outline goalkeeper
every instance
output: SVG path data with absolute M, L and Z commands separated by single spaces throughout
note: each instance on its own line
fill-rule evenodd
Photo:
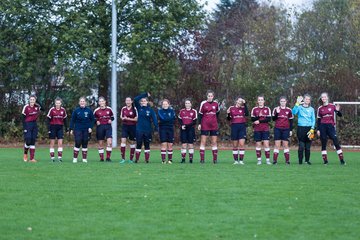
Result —
M 315 112 L 313 107 L 311 107 L 311 96 L 307 94 L 303 96 L 299 96 L 293 109 L 292 110 L 293 115 L 298 115 L 298 122 L 297 135 L 299 143 L 298 156 L 299 164 L 303 163 L 304 150 L 305 152 L 305 163 L 311 166 L 310 158 L 310 154 L 311 142 L 315 135 L 314 133 L 315 123 L 316 122 L 315 117 Z

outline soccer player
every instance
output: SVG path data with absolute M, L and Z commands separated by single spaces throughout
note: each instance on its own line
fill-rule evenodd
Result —
M 244 163 L 245 146 L 246 134 L 246 124 L 247 120 L 246 118 L 249 114 L 248 108 L 245 101 L 242 97 L 238 97 L 235 101 L 235 106 L 230 106 L 227 110 L 227 118 L 231 124 L 231 139 L 233 142 L 233 152 L 234 164 L 239 164 L 243 165 Z
M 293 115 L 298 115 L 298 120 L 297 135 L 299 143 L 298 156 L 299 164 L 303 164 L 303 154 L 305 150 L 305 163 L 311 166 L 310 157 L 310 152 L 312 140 L 314 135 L 315 121 L 315 112 L 313 107 L 311 107 L 311 95 L 305 94 L 306 95 L 297 97 L 296 103 L 292 110 Z
M 275 123 L 274 133 L 275 145 L 273 155 L 273 164 L 277 164 L 277 161 L 281 145 L 283 146 L 284 150 L 285 163 L 290 165 L 289 137 L 292 136 L 293 117 L 292 110 L 286 106 L 287 104 L 287 99 L 283 95 L 280 99 L 280 106 L 273 109 L 272 118 Z
M 161 145 L 161 154 L 162 164 L 166 163 L 166 153 L 168 157 L 168 159 L 167 163 L 172 164 L 173 148 L 172 150 L 174 138 L 174 120 L 176 119 L 176 115 L 174 110 L 170 107 L 170 103 L 168 99 L 163 99 L 162 102 L 162 108 L 158 110 L 159 124 L 159 134 Z
M 80 97 L 79 102 L 79 106 L 73 112 L 71 117 L 70 126 L 70 135 L 74 135 L 75 141 L 73 156 L 73 163 L 77 163 L 78 159 L 78 155 L 81 147 L 82 147 L 82 161 L 87 164 L 87 151 L 88 143 L 94 122 L 94 116 L 92 110 L 85 105 L 87 105 L 85 97 Z
M 196 110 L 192 108 L 192 103 L 190 99 L 185 99 L 185 108 L 181 109 L 178 116 L 180 128 L 180 139 L 182 144 L 181 149 L 181 163 L 185 163 L 186 153 L 188 148 L 189 158 L 189 163 L 193 162 L 194 147 L 195 137 L 195 127 L 197 119 L 197 112 Z
M 324 164 L 327 165 L 328 163 L 326 147 L 328 138 L 332 140 L 337 152 L 341 165 L 345 165 L 346 164 L 344 160 L 343 153 L 336 134 L 335 124 L 335 114 L 340 117 L 343 115 L 340 111 L 340 105 L 336 105 L 329 103 L 328 93 L 322 93 L 320 99 L 321 106 L 318 109 L 317 113 L 318 125 L 318 129 L 317 134 L 320 136 L 322 148 L 322 156 Z
M 100 162 L 104 162 L 104 139 L 106 139 L 107 146 L 106 149 L 106 162 L 111 162 L 112 144 L 112 128 L 111 124 L 114 119 L 114 115 L 112 109 L 106 105 L 106 101 L 104 97 L 99 97 L 98 103 L 99 107 L 95 109 L 94 113 L 94 117 L 96 122 L 97 127 L 96 128 L 96 137 L 98 141 L 98 150 L 100 158 Z
M 29 103 L 24 106 L 22 111 L 23 117 L 23 122 L 24 142 L 25 140 L 24 149 L 24 156 L 23 158 L 24 162 L 28 162 L 28 152 L 30 148 L 30 158 L 29 162 L 35 163 L 36 162 L 35 157 L 35 145 L 38 133 L 37 121 L 38 117 L 40 114 L 41 108 L 40 104 L 37 103 L 36 100 L 37 99 L 35 95 L 31 95 L 29 98 Z
M 57 138 L 58 149 L 57 147 L 58 158 L 58 162 L 62 162 L 63 143 L 64 133 L 64 128 L 65 126 L 65 131 L 67 131 L 67 116 L 66 109 L 62 107 L 62 99 L 58 97 L 55 100 L 55 106 L 51 108 L 50 109 L 47 115 L 48 123 L 48 130 L 50 142 L 50 157 L 52 162 L 55 162 L 55 151 L 54 147 L 55 145 L 55 141 Z
M 217 162 L 218 151 L 217 144 L 217 137 L 219 133 L 218 130 L 218 120 L 217 118 L 220 110 L 218 102 L 214 101 L 214 93 L 212 90 L 208 90 L 206 94 L 207 100 L 201 102 L 199 113 L 199 121 L 198 130 L 201 131 L 200 148 L 200 163 L 205 163 L 205 147 L 208 135 L 209 136 L 210 134 L 212 150 L 213 158 L 213 163 L 216 164 Z
M 129 163 L 133 163 L 133 160 L 135 152 L 136 144 L 135 145 L 136 128 L 136 124 L 138 119 L 138 115 L 136 110 L 134 106 L 133 105 L 133 101 L 131 97 L 127 97 L 125 100 L 125 106 L 121 110 L 120 116 L 122 121 L 121 143 L 121 158 L 122 158 L 120 162 L 122 164 L 126 162 L 125 157 L 127 138 L 129 139 L 130 147 L 130 154 Z
M 266 164 L 270 165 L 271 164 L 270 159 L 270 153 L 269 140 L 270 136 L 269 129 L 269 123 L 271 120 L 271 112 L 270 108 L 265 106 L 265 99 L 263 95 L 259 95 L 257 98 L 257 105 L 259 106 L 254 107 L 251 112 L 251 119 L 253 123 L 254 133 L 254 139 L 256 142 L 256 147 L 257 165 L 261 165 L 262 163 L 261 156 L 261 152 L 262 142 L 263 142 L 266 159 Z
M 150 107 L 148 99 L 151 95 L 148 93 L 143 93 L 134 98 L 135 105 L 138 115 L 138 121 L 136 127 L 136 149 L 135 163 L 138 163 L 140 157 L 142 145 L 144 144 L 145 160 L 146 163 L 149 163 L 150 153 L 150 143 L 152 139 L 152 123 L 154 126 L 154 131 L 158 131 L 158 122 L 154 110 Z

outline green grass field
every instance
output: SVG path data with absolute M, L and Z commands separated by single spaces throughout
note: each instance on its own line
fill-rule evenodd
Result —
M 95 148 L 89 152 L 88 164 L 78 163 L 73 165 L 71 149 L 65 149 L 64 163 L 49 163 L 47 148 L 38 148 L 37 155 L 38 163 L 23 163 L 22 158 L 22 150 L 2 148 L 0 152 L 0 169 L 1 173 L 0 192 L 1 206 L 0 239 L 360 239 L 360 169 L 359 152 L 344 152 L 347 166 L 341 166 L 334 152 L 329 153 L 329 166 L 322 166 L 320 152 L 312 152 L 312 166 L 294 164 L 296 152 L 292 152 L 292 163 L 289 167 L 284 164 L 282 154 L 278 166 L 256 165 L 254 150 L 246 152 L 246 166 L 232 165 L 231 150 L 219 152 L 219 165 L 210 164 L 211 153 L 206 152 L 207 163 L 203 165 L 198 164 L 198 152 L 195 153 L 195 164 L 179 164 L 179 151 L 175 151 L 175 163 L 171 165 L 160 165 L 159 150 L 153 150 L 150 164 L 143 163 L 120 165 L 117 160 L 112 163 L 100 163 Z M 113 159 L 119 159 L 119 149 L 113 153 Z

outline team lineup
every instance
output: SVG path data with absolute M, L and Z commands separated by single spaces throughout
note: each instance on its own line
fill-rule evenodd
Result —
M 298 147 L 298 163 L 305 164 L 311 165 L 310 157 L 312 141 L 317 134 L 321 141 L 321 152 L 323 163 L 328 164 L 327 152 L 326 148 L 328 139 L 332 139 L 341 165 L 346 165 L 336 132 L 335 123 L 335 115 L 341 117 L 340 106 L 330 103 L 328 93 L 322 93 L 319 99 L 319 107 L 315 115 L 315 110 L 311 105 L 311 96 L 307 94 L 297 97 L 295 105 L 292 109 L 288 107 L 287 97 L 280 97 L 278 106 L 272 109 L 265 105 L 265 98 L 262 94 L 257 97 L 257 105 L 250 111 L 244 98 L 236 97 L 234 104 L 227 109 L 227 119 L 231 126 L 232 151 L 234 164 L 245 165 L 245 144 L 247 133 L 247 122 L 251 120 L 254 132 L 253 137 L 256 144 L 256 156 L 258 165 L 262 165 L 262 148 L 265 154 L 265 163 L 269 165 L 278 163 L 279 149 L 283 148 L 285 163 L 290 165 L 290 158 L 289 139 L 292 135 L 294 115 L 298 117 L 297 129 Z M 202 101 L 198 110 L 192 108 L 192 102 L 190 98 L 185 99 L 183 108 L 176 114 L 168 99 L 162 99 L 161 107 L 156 113 L 149 103 L 150 93 L 143 93 L 133 98 L 129 97 L 125 98 L 125 106 L 121 108 L 120 117 L 122 122 L 120 151 L 121 155 L 120 163 L 139 163 L 143 146 L 145 162 L 150 163 L 150 146 L 154 132 L 158 132 L 160 141 L 161 159 L 163 163 L 171 164 L 173 160 L 173 145 L 175 133 L 175 124 L 177 120 L 180 126 L 181 156 L 181 163 L 185 163 L 187 153 L 189 163 L 193 163 L 194 151 L 194 144 L 196 137 L 196 128 L 200 133 L 200 144 L 199 149 L 200 163 L 205 163 L 205 153 L 207 138 L 210 137 L 213 164 L 218 163 L 218 144 L 219 126 L 218 121 L 220 109 L 219 103 L 214 100 L 215 94 L 210 89 L 206 93 L 206 100 Z M 94 124 L 96 127 L 96 136 L 100 161 L 105 162 L 111 162 L 112 146 L 112 128 L 111 124 L 115 119 L 112 109 L 106 105 L 105 97 L 99 97 L 98 106 L 93 112 L 87 105 L 86 98 L 82 96 L 79 100 L 79 105 L 71 114 L 70 125 L 68 130 L 66 109 L 62 105 L 62 99 L 58 98 L 54 99 L 54 106 L 47 112 L 47 123 L 50 142 L 50 160 L 55 162 L 55 145 L 57 139 L 57 159 L 62 163 L 64 131 L 69 130 L 70 135 L 74 135 L 73 163 L 77 163 L 80 150 L 82 155 L 82 162 L 87 163 L 88 144 Z M 28 162 L 35 162 L 35 145 L 38 133 L 37 120 L 41 112 L 42 107 L 36 100 L 36 96 L 31 95 L 28 103 L 23 107 L 24 153 L 23 161 Z M 270 161 L 270 121 L 275 122 L 273 131 L 274 141 L 273 157 Z M 128 160 L 126 160 L 126 146 L 130 147 Z

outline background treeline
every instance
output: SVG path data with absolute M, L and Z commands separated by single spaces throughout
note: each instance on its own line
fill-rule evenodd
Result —
M 360 0 L 316 0 L 311 8 L 296 11 L 254 0 L 222 0 L 214 12 L 209 15 L 196 0 L 127 0 L 118 2 L 118 75 L 119 107 L 126 96 L 133 96 L 143 91 L 150 91 L 154 97 L 155 107 L 163 97 L 169 98 L 176 109 L 180 108 L 185 97 L 192 97 L 196 108 L 203 99 L 206 89 L 213 89 L 223 107 L 221 134 L 224 140 L 229 133 L 229 127 L 225 120 L 225 109 L 230 106 L 236 96 L 242 95 L 253 108 L 257 94 L 264 93 L 269 107 L 275 107 L 280 96 L 284 95 L 289 98 L 291 107 L 297 95 L 308 93 L 314 97 L 313 106 L 317 108 L 317 99 L 321 92 L 327 91 L 333 100 L 350 101 L 359 101 L 360 91 Z M 87 96 L 93 104 L 101 94 L 109 99 L 110 89 L 111 15 L 111 1 L 101 0 L 58 1 L 52 0 L 1 0 L 0 5 L 0 100 L 2 106 L 0 110 L 0 138 L 2 142 L 21 139 L 21 109 L 30 93 L 36 93 L 47 112 L 56 96 L 62 97 L 69 112 L 75 107 L 80 96 Z M 343 106 L 345 117 L 338 123 L 342 143 L 354 144 L 360 142 L 360 137 L 357 130 L 360 126 L 359 108 L 352 106 Z M 40 122 L 45 137 L 45 125 Z

